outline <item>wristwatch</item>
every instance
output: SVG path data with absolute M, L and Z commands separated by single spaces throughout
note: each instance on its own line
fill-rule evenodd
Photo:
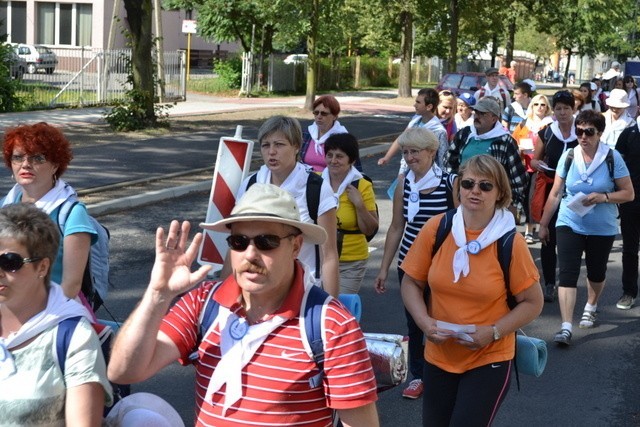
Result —
M 499 340 L 501 337 L 501 335 L 498 329 L 495 325 L 492 325 L 493 331 L 493 335 L 494 341 Z

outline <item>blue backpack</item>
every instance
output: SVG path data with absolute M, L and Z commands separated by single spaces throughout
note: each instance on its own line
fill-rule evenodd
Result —
M 98 235 L 97 240 L 90 248 L 90 252 L 84 272 L 81 290 L 87 299 L 95 313 L 106 299 L 111 284 L 109 276 L 109 246 L 110 234 L 107 228 L 105 227 L 93 217 L 89 215 L 90 220 L 94 228 Z M 66 200 L 60 207 L 58 213 L 58 223 L 62 236 L 64 236 L 64 228 L 67 220 L 73 208 L 80 202 L 73 197 Z
M 321 386 L 324 375 L 324 343 L 322 333 L 322 319 L 327 305 L 330 300 L 329 294 L 317 286 L 312 286 L 311 290 L 308 292 L 302 302 L 300 321 L 301 334 L 306 338 L 305 347 L 319 369 L 319 373 L 309 379 L 310 388 L 316 388 Z M 220 304 L 213 299 L 213 295 L 220 286 L 222 281 L 212 287 L 208 295 L 200 315 L 200 321 L 198 337 L 198 345 L 217 317 L 219 312 Z M 188 358 L 193 362 L 198 359 L 197 346 Z

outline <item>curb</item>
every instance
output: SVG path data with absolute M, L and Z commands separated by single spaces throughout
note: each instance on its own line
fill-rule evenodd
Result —
M 211 180 L 207 180 L 196 183 L 138 194 L 113 200 L 105 201 L 93 204 L 87 205 L 87 210 L 91 216 L 99 216 L 117 212 L 123 210 L 131 209 L 136 207 L 169 199 L 176 198 L 199 192 L 209 191 L 211 187 Z M 388 147 L 386 143 L 364 148 L 360 151 L 360 155 L 363 156 L 378 154 L 386 151 Z

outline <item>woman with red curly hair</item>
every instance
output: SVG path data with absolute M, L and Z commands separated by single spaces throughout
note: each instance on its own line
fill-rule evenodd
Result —
M 11 170 L 16 183 L 0 203 L 2 206 L 17 203 L 31 203 L 45 211 L 58 227 L 63 235 L 61 239 L 57 257 L 52 267 L 51 281 L 60 284 L 65 295 L 70 298 L 78 297 L 87 305 L 81 291 L 82 282 L 89 255 L 90 246 L 98 239 L 84 204 L 78 202 L 71 209 L 65 221 L 63 230 L 58 221 L 61 207 L 68 199 L 77 202 L 76 192 L 70 185 L 60 178 L 66 170 L 73 157 L 69 142 L 60 130 L 44 122 L 30 125 L 23 125 L 10 129 L 4 134 L 3 153 L 5 165 Z

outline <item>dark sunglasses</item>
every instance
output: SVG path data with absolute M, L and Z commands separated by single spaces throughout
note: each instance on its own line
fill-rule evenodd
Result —
M 330 112 L 324 111 L 319 111 L 315 110 L 314 112 L 313 110 L 313 115 L 316 116 L 320 115 L 324 117 L 325 117 L 331 114 Z
M 597 131 L 596 129 L 591 127 L 589 128 L 581 128 L 575 127 L 575 132 L 578 137 L 582 136 L 583 134 L 589 137 L 591 137 L 595 135 Z
M 258 235 L 251 238 L 245 235 L 231 235 L 226 238 L 229 248 L 235 251 L 245 251 L 251 242 L 258 249 L 262 251 L 266 251 L 275 249 L 279 247 L 282 239 L 284 239 L 297 236 L 299 234 L 290 234 L 282 237 L 275 235 L 264 234 L 266 235 Z
M 463 179 L 460 183 L 461 187 L 467 190 L 469 190 L 473 189 L 476 184 L 477 184 L 481 191 L 486 192 L 491 192 L 494 187 L 495 186 L 491 183 L 486 181 L 481 181 L 476 183 L 476 181 L 468 179 Z
M 24 264 L 32 263 L 43 259 L 41 257 L 23 258 L 20 254 L 10 252 L 0 255 L 0 269 L 6 272 L 10 272 L 14 273 L 22 268 Z
M 532 105 L 536 107 L 539 106 L 546 106 L 546 104 L 542 103 L 535 103 Z
M 447 90 L 443 90 L 439 92 L 439 95 L 446 96 L 451 96 L 455 94 L 451 91 Z

